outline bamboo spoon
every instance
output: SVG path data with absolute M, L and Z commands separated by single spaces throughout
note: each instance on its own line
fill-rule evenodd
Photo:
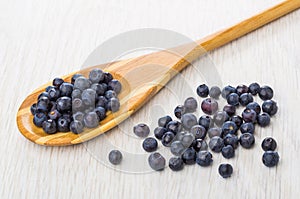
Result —
M 96 68 L 102 68 L 106 71 L 111 72 L 115 78 L 120 80 L 123 86 L 122 91 L 119 95 L 121 106 L 120 110 L 114 114 L 108 113 L 107 118 L 100 123 L 100 127 L 95 129 L 90 129 L 79 135 L 71 133 L 58 133 L 51 135 L 44 133 L 42 129 L 35 127 L 32 121 L 33 117 L 30 112 L 30 106 L 36 101 L 37 97 L 50 83 L 42 86 L 29 95 L 21 105 L 17 114 L 17 122 L 20 132 L 28 139 L 40 145 L 57 146 L 62 146 L 76 144 L 89 140 L 111 129 L 126 119 L 141 107 L 150 99 L 171 79 L 179 72 L 197 58 L 202 55 L 207 51 L 211 51 L 228 43 L 254 30 L 299 8 L 300 6 L 300 0 L 287 0 L 259 14 L 237 24 L 231 27 L 216 33 L 196 42 L 197 45 L 191 44 L 184 45 L 168 50 L 161 51 L 131 59 L 90 67 L 70 74 L 63 78 L 69 82 L 73 74 L 80 73 L 86 76 L 91 69 Z

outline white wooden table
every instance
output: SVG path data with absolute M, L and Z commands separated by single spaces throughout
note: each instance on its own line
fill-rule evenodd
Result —
M 109 38 L 122 32 L 146 27 L 167 29 L 184 34 L 193 39 L 198 39 L 213 32 L 231 25 L 276 4 L 280 0 L 257 0 L 245 1 L 241 0 L 211 1 L 198 0 L 184 1 L 175 0 L 133 1 L 88 1 L 72 0 L 54 1 L 14 0 L 8 1 L 0 0 L 0 90 L 1 94 L 0 113 L 0 198 L 197 198 L 299 198 L 300 172 L 299 168 L 300 162 L 298 155 L 300 144 L 299 126 L 300 98 L 299 91 L 300 83 L 298 78 L 300 67 L 300 10 L 289 15 L 209 54 L 220 75 L 223 85 L 243 83 L 248 84 L 254 81 L 273 86 L 280 109 L 278 114 L 272 119 L 272 125 L 266 129 L 256 128 L 256 144 L 253 150 L 238 149 L 235 159 L 227 160 L 215 153 L 213 167 L 186 166 L 182 172 L 174 173 L 168 167 L 162 172 L 148 172 L 139 174 L 117 171 L 101 162 L 106 159 L 106 151 L 111 149 L 103 147 L 108 141 L 118 148 L 133 154 L 144 153 L 141 147 L 142 140 L 132 137 L 132 125 L 139 122 L 145 122 L 155 126 L 151 112 L 156 105 L 165 106 L 165 110 L 171 112 L 177 102 L 170 93 L 170 89 L 181 91 L 180 78 L 176 78 L 149 103 L 127 121 L 103 136 L 100 136 L 87 144 L 67 147 L 46 147 L 33 144 L 20 134 L 16 125 L 16 115 L 18 108 L 25 96 L 38 86 L 55 77 L 77 70 L 94 49 Z M 261 140 L 267 136 L 274 136 L 278 143 L 278 149 L 281 159 L 277 168 L 268 169 L 261 162 L 262 151 L 260 147 Z M 223 180 L 217 173 L 218 164 L 228 162 L 234 166 L 234 175 L 229 179 Z M 193 89 L 207 80 L 203 77 L 195 77 L 192 67 L 183 71 L 183 75 Z M 124 163 L 145 166 L 145 162 L 135 162 L 124 154 Z M 199 70 L 207 63 L 201 59 L 194 64 Z

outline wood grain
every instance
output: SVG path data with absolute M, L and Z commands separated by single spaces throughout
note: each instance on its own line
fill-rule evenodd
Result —
M 20 105 L 26 96 L 49 79 L 78 70 L 89 54 L 100 44 L 114 35 L 130 30 L 148 27 L 164 28 L 182 33 L 194 39 L 203 37 L 208 34 L 227 27 L 281 2 L 281 0 L 243 0 L 211 1 L 198 0 L 182 1 L 178 0 L 112 1 L 88 1 L 74 0 L 54 1 L 17 0 L 7 1 L 1 0 L 0 5 L 0 88 L 1 93 L 0 114 L 0 198 L 159 198 L 196 198 L 200 195 L 204 198 L 262 198 L 269 199 L 298 198 L 300 181 L 299 160 L 296 156 L 300 146 L 300 138 L 298 130 L 298 117 L 300 96 L 298 91 L 300 87 L 299 74 L 300 12 L 296 11 L 274 22 L 195 61 L 192 66 L 185 69 L 141 109 L 116 128 L 84 144 L 65 147 L 44 147 L 30 142 L 19 133 L 15 118 Z M 165 113 L 172 114 L 175 105 L 182 103 L 186 96 L 196 96 L 194 89 L 201 83 L 207 83 L 212 86 L 212 81 L 197 71 L 213 66 L 217 68 L 222 80 L 219 86 L 234 85 L 241 83 L 249 84 L 254 81 L 273 86 L 276 99 L 280 108 L 277 116 L 272 118 L 272 125 L 267 128 L 257 128 L 255 133 L 256 145 L 251 151 L 239 148 L 234 159 L 227 160 L 215 153 L 212 167 L 202 168 L 196 165 L 185 167 L 182 172 L 174 173 L 167 168 L 162 172 L 144 173 L 140 174 L 116 171 L 122 167 L 112 167 L 103 163 L 110 149 L 120 149 L 124 154 L 124 161 L 122 165 L 130 164 L 135 165 L 146 163 L 148 154 L 144 153 L 141 147 L 141 140 L 132 135 L 132 126 L 139 122 L 148 123 L 153 131 L 156 125 L 156 116 L 152 110 L 162 108 Z M 259 145 L 265 136 L 272 136 L 278 141 L 278 152 L 281 158 L 280 164 L 274 169 L 265 168 L 261 162 L 262 151 Z M 228 162 L 234 166 L 234 173 L 231 179 L 223 180 L 217 173 L 218 164 Z M 166 157 L 170 157 L 170 152 L 159 144 L 159 149 Z M 136 154 L 146 155 L 143 160 L 137 161 Z M 174 98 L 173 91 L 182 93 L 182 97 Z M 184 79 L 190 87 L 182 87 Z M 104 147 L 109 142 L 111 147 Z M 197 111 L 197 116 L 203 114 Z
M 44 133 L 42 129 L 35 126 L 32 121 L 33 117 L 30 112 L 30 106 L 35 103 L 38 95 L 44 91 L 47 86 L 51 85 L 51 83 L 42 86 L 36 90 L 26 98 L 19 109 L 17 116 L 17 123 L 20 131 L 25 137 L 34 142 L 41 145 L 54 146 L 62 146 L 81 143 L 89 140 L 101 134 L 106 132 L 119 124 L 133 114 L 157 93 L 168 82 L 183 69 L 191 63 L 197 58 L 207 52 L 224 45 L 240 37 L 257 29 L 270 22 L 299 8 L 300 4 L 300 0 L 287 0 L 261 13 L 243 21 L 222 31 L 216 33 L 196 42 L 198 45 L 194 43 L 188 44 L 173 48 L 170 50 L 165 50 L 118 62 L 105 64 L 101 66 L 97 66 L 89 67 L 79 71 L 67 75 L 63 78 L 69 82 L 71 78 L 75 73 L 79 73 L 88 76 L 88 72 L 94 68 L 100 68 L 113 74 L 114 78 L 119 79 L 123 86 L 122 90 L 119 97 L 120 101 L 120 110 L 115 113 L 108 113 L 106 119 L 100 122 L 100 127 L 95 129 L 87 129 L 79 135 L 70 132 L 64 133 L 58 133 L 50 135 Z

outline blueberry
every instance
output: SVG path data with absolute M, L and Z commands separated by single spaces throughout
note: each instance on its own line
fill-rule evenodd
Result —
M 174 133 L 175 135 L 182 130 L 182 124 L 180 122 L 176 121 L 170 121 L 167 125 L 166 127 L 168 131 L 170 131 Z
M 50 89 L 57 88 L 54 86 L 47 86 L 45 90 L 47 93 L 48 93 Z
M 73 133 L 78 134 L 82 133 L 84 128 L 84 126 L 82 122 L 75 120 L 71 122 L 70 125 L 70 129 Z
M 79 121 L 82 122 L 84 121 L 84 113 L 80 112 L 76 112 L 76 113 L 72 115 L 73 120 Z
M 75 85 L 74 84 L 77 78 L 84 76 L 80 74 L 74 74 L 71 79 L 71 84 Z
M 48 96 L 51 101 L 53 101 L 57 100 L 60 96 L 60 90 L 56 88 L 53 88 L 48 91 Z
M 241 146 L 244 148 L 248 149 L 252 147 L 255 143 L 255 139 L 253 135 L 254 134 L 249 133 L 245 133 L 241 135 L 239 141 Z
M 221 125 L 222 127 L 223 123 L 229 120 L 229 115 L 224 111 L 219 111 L 215 113 L 213 117 L 213 120 L 216 125 L 220 127 Z
M 198 106 L 198 104 L 195 98 L 191 97 L 187 98 L 184 102 L 184 107 L 186 108 L 186 112 L 195 112 Z
M 259 91 L 259 93 L 258 93 L 260 98 L 265 101 L 265 100 L 269 100 L 273 98 L 273 93 L 274 95 L 272 88 L 268 86 L 262 86 Z
M 83 90 L 81 97 L 82 101 L 85 106 L 88 106 L 95 107 L 96 98 L 97 94 L 96 96 L 96 91 L 92 89 L 87 89 Z
M 81 99 L 77 98 L 76 98 L 72 100 L 72 111 L 75 113 L 79 111 L 83 111 L 85 109 L 85 105 L 83 103 Z
M 184 106 L 183 105 L 179 105 L 175 108 L 174 113 L 174 115 L 179 119 L 181 119 L 181 117 L 184 113 L 185 114 L 186 111 Z
M 228 95 L 227 99 L 227 103 L 234 106 L 238 106 L 239 104 L 239 95 L 235 93 L 232 93 Z
M 207 130 L 211 127 L 213 126 L 213 121 L 211 117 L 207 115 L 204 115 L 200 117 L 198 121 L 198 124 L 202 126 Z
M 139 123 L 141 124 L 138 124 L 133 127 L 133 131 L 136 136 L 141 137 L 146 137 L 148 136 L 150 132 L 150 128 L 148 127 L 149 126 L 143 123 Z
M 35 114 L 33 119 L 33 123 L 36 125 L 34 126 L 41 127 L 43 126 L 43 122 L 47 120 L 48 119 L 46 114 L 42 112 L 39 112 Z
M 57 110 L 52 110 L 52 111 L 48 113 L 48 115 L 49 119 L 54 120 L 56 120 L 61 117 L 61 113 Z
M 163 170 L 165 166 L 166 162 L 165 158 L 159 153 L 157 152 L 155 152 L 151 154 L 148 159 L 149 166 L 154 170 L 157 171 Z
M 199 125 L 195 125 L 190 129 L 190 133 L 194 135 L 195 139 L 205 139 L 207 132 L 205 128 L 203 126 Z
M 183 160 L 179 157 L 173 157 L 169 159 L 169 166 L 171 170 L 175 171 L 179 171 L 183 169 L 184 168 L 184 164 Z
M 208 166 L 212 164 L 213 160 L 212 158 L 213 158 L 212 154 L 208 151 L 199 151 L 196 156 L 196 163 L 201 166 L 205 166 L 204 167 Z
M 223 107 L 223 111 L 225 111 L 229 116 L 233 116 L 236 112 L 236 106 L 235 106 L 228 104 Z
M 236 93 L 236 88 L 235 88 L 231 86 L 228 86 L 224 87 L 221 93 L 221 94 L 224 99 L 228 99 L 226 98 L 232 93 Z
M 257 115 L 260 114 L 261 110 L 261 109 L 260 105 L 256 102 L 253 102 L 249 103 L 246 107 L 246 108 L 251 109 L 255 111 Z
M 170 131 L 166 132 L 162 137 L 162 140 L 161 141 L 164 146 L 169 147 L 173 141 L 175 137 L 174 133 L 173 132 L 169 132 Z
M 61 117 L 65 118 L 69 123 L 72 121 L 73 121 L 72 114 L 70 113 L 64 113 L 64 115 L 63 113 Z
M 45 121 L 44 121 L 42 125 L 44 132 L 48 134 L 53 134 L 57 132 L 57 126 L 55 121 L 50 119 Z
M 202 84 L 198 86 L 196 91 L 198 95 L 199 96 L 204 98 L 208 96 L 209 92 L 209 89 L 207 85 L 206 84 Z
M 263 102 L 262 107 L 263 112 L 265 112 L 269 114 L 271 116 L 275 115 L 277 113 L 278 109 L 277 103 L 275 101 L 271 100 L 266 100 L 268 101 Z
M 230 119 L 230 121 L 232 121 L 238 126 L 236 127 L 240 127 L 243 123 L 243 119 L 239 116 L 235 115 L 237 116 L 232 116 Z
M 108 85 L 105 83 L 101 83 L 102 88 L 103 86 L 104 92 L 105 93 L 108 89 Z
M 89 78 L 92 83 L 99 83 L 99 82 L 104 80 L 104 74 L 102 70 L 100 69 L 94 69 L 92 70 L 91 70 L 89 74 Z
M 62 96 L 66 96 L 71 97 L 73 89 L 73 85 L 70 83 L 62 83 L 60 87 L 59 88 L 61 97 Z
M 219 136 L 220 137 L 222 133 L 222 129 L 217 127 L 212 127 L 214 128 L 210 128 L 207 132 L 210 139 L 211 138 L 215 136 Z
M 39 100 L 43 97 L 45 97 L 49 99 L 49 94 L 46 90 L 46 92 L 42 92 L 38 97 L 38 101 Z M 49 88 L 49 90 L 50 90 L 50 89 Z
M 229 164 L 221 164 L 218 169 L 219 174 L 224 178 L 232 177 L 231 176 L 233 172 L 233 169 L 231 165 Z
M 109 99 L 109 100 L 107 104 L 107 110 L 109 110 L 113 112 L 113 113 L 118 111 L 120 108 L 120 103 L 118 99 L 116 98 L 113 98 Z
M 118 150 L 113 150 L 111 151 L 110 152 L 108 158 L 110 163 L 114 165 L 117 165 L 121 163 L 123 156 L 122 158 L 122 153 Z
M 108 89 L 110 90 L 112 90 L 115 91 L 118 95 L 121 91 L 122 87 L 121 83 L 117 80 L 114 79 L 112 80 L 108 83 Z
M 106 108 L 107 106 L 108 100 L 103 96 L 98 96 L 96 100 L 96 107 L 101 107 Z
M 94 110 L 94 111 L 97 115 L 98 116 L 98 120 L 101 121 L 105 119 L 106 117 L 106 110 L 102 107 L 96 107 Z
M 263 113 L 257 116 L 257 122 L 261 127 L 265 127 L 269 125 L 270 123 L 270 118 L 269 114 L 265 113 Z
M 181 141 L 174 141 L 170 146 L 170 150 L 173 155 L 177 156 L 181 156 L 186 149 L 187 147 L 184 146 Z
M 104 72 L 104 78 L 102 82 L 106 83 L 107 85 L 111 80 L 112 82 L 113 78 L 112 74 L 108 73 L 109 72 Z
M 215 86 L 213 86 L 209 91 L 209 95 L 211 98 L 218 99 L 221 93 L 221 89 L 219 87 Z
M 96 112 L 91 112 L 87 113 L 84 117 L 84 125 L 88 128 L 94 128 L 98 126 L 99 126 L 99 121 L 98 116 Z
M 59 97 L 61 98 L 57 99 L 56 103 L 57 105 L 57 110 L 62 113 L 67 112 L 72 110 L 72 101 L 70 97 Z
M 156 150 L 158 146 L 158 144 L 155 138 L 153 138 L 149 137 L 151 138 L 146 138 L 143 142 L 142 146 L 145 151 L 148 152 L 152 152 Z
M 235 135 L 231 134 L 227 134 L 223 139 L 224 140 L 224 144 L 225 146 L 230 145 L 235 149 L 238 147 L 239 141 L 238 137 Z
M 249 88 L 249 92 L 253 95 L 257 95 L 260 90 L 260 85 L 257 83 L 254 83 L 250 84 L 248 88 Z
M 218 105 L 217 101 L 213 100 L 215 99 L 208 98 L 206 99 L 204 99 L 201 104 L 201 108 L 204 113 L 210 115 L 214 114 L 218 109 Z
M 38 112 L 42 112 L 47 113 L 49 108 L 49 103 L 45 102 L 46 101 L 39 100 L 36 106 L 37 113 Z
M 182 144 L 186 147 L 192 146 L 190 145 L 194 142 L 192 141 L 196 138 L 192 135 L 194 134 L 189 133 L 186 133 L 181 137 L 182 138 L 178 140 L 181 141 Z
M 261 146 L 264 151 L 274 151 L 276 149 L 277 145 L 276 141 L 274 141 L 276 140 L 270 137 L 268 137 L 264 139 L 261 145 Z
M 209 142 L 209 148 L 214 152 L 221 152 L 221 151 L 224 146 L 224 142 L 222 138 L 217 136 L 215 136 L 211 138 Z
M 231 121 L 229 121 L 225 122 L 222 126 L 222 136 L 224 137 L 228 134 L 237 134 L 238 127 L 237 127 L 235 123 Z
M 257 116 L 256 112 L 254 110 L 246 108 L 242 113 L 242 117 L 245 122 L 252 122 L 252 123 L 256 122 Z
M 202 151 L 206 151 L 208 148 L 208 146 L 205 140 L 201 139 L 195 139 L 192 144 L 193 149 L 197 152 Z
M 36 103 L 34 104 L 30 107 L 31 114 L 34 115 L 37 113 L 37 104 Z
M 42 102 L 41 101 L 45 102 L 45 104 L 49 105 L 50 101 L 48 97 L 44 96 L 40 96 L 42 97 L 39 97 L 38 102 Z
M 172 118 L 171 117 L 167 115 L 167 116 L 162 117 L 158 119 L 158 126 L 162 127 L 166 127 L 168 123 L 172 121 Z
M 191 148 L 187 148 L 184 152 L 181 157 L 182 157 L 183 162 L 188 165 L 190 165 L 195 164 L 196 158 L 196 152 L 195 150 Z
M 241 95 L 245 93 L 248 93 L 249 90 L 247 86 L 242 84 L 240 85 L 238 85 L 236 89 L 236 93 L 239 95 Z
M 167 131 L 167 129 L 163 127 L 156 127 L 154 130 L 154 134 L 157 139 L 161 140 L 163 136 Z
M 99 96 L 100 95 L 104 95 L 104 94 L 106 91 L 102 85 L 102 84 L 95 83 L 91 85 L 91 89 L 92 89 L 97 93 L 95 94 Z
M 244 123 L 240 126 L 240 130 L 242 134 L 247 133 L 254 134 L 255 128 L 254 124 L 252 123 Z
M 71 98 L 73 99 L 77 98 L 81 98 L 81 94 L 82 94 L 81 90 L 77 89 L 75 89 L 72 91 Z
M 265 151 L 262 158 L 263 164 L 268 167 L 273 167 L 277 165 L 279 161 L 279 157 L 280 158 L 277 152 L 271 151 Z
M 69 125 L 70 125 L 69 121 L 65 118 L 64 117 L 60 117 L 57 122 L 57 127 L 59 132 L 66 132 L 70 131 Z
M 82 76 L 80 77 L 79 77 L 75 80 L 74 85 L 74 89 L 78 89 L 82 91 L 86 89 L 90 88 L 91 84 L 90 80 Z
M 233 157 L 234 157 L 235 153 L 235 152 L 234 148 L 230 145 L 226 145 L 228 146 L 224 146 L 222 149 L 222 154 L 224 158 L 229 159 Z
M 61 84 L 62 85 L 64 82 L 64 80 L 60 78 L 55 78 L 53 81 L 53 86 L 56 86 L 54 87 L 59 88 Z
M 197 119 L 195 115 L 191 113 L 187 113 L 183 115 L 181 119 L 182 126 L 186 129 L 188 130 L 192 128 L 193 126 L 197 124 Z
M 252 102 L 253 102 L 253 98 L 251 94 L 247 93 L 244 93 L 240 95 L 239 101 L 242 106 L 245 106 Z

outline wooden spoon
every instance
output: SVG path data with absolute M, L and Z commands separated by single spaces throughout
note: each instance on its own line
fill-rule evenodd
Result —
M 94 68 L 101 68 L 113 74 L 113 77 L 121 81 L 123 88 L 119 95 L 121 106 L 119 111 L 115 113 L 108 113 L 106 119 L 101 122 L 99 128 L 85 130 L 82 134 L 77 135 L 70 132 L 66 133 L 58 133 L 50 135 L 44 133 L 42 129 L 35 126 L 32 121 L 33 117 L 30 112 L 30 106 L 36 101 L 39 94 L 45 90 L 46 86 L 51 85 L 50 82 L 42 86 L 29 95 L 21 105 L 17 114 L 17 122 L 20 132 L 27 138 L 35 143 L 42 145 L 55 146 L 62 146 L 76 144 L 89 140 L 111 129 L 123 121 L 135 112 L 157 93 L 163 86 L 179 72 L 197 58 L 202 55 L 207 51 L 210 51 L 224 45 L 282 16 L 299 8 L 300 6 L 300 0 L 287 0 L 261 13 L 224 30 L 220 31 L 201 40 L 194 42 L 198 45 L 192 44 L 183 45 L 175 48 L 141 56 L 136 58 L 90 67 L 62 77 L 69 82 L 73 74 L 80 73 L 87 76 L 89 71 Z

